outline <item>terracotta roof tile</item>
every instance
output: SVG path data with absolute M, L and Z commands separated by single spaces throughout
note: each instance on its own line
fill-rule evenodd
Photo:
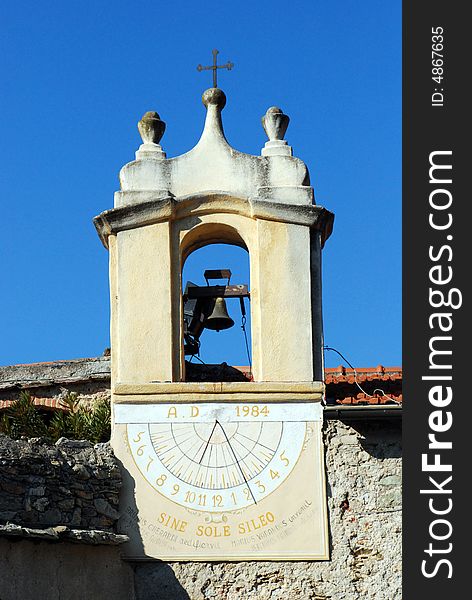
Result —
M 402 404 L 402 367 L 385 367 L 379 364 L 377 367 L 352 369 L 342 366 L 325 369 L 326 401 L 328 405 L 340 404 L 345 405 L 369 405 Z
M 34 397 L 34 404 L 37 406 L 48 409 L 55 409 L 66 410 L 62 404 L 60 398 L 38 398 Z M 11 405 L 14 399 L 8 399 L 4 400 L 0 400 L 0 410 L 4 409 Z

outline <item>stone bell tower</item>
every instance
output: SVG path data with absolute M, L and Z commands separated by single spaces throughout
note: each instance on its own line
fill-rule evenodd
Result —
M 125 481 L 122 506 L 122 530 L 132 537 L 126 552 L 130 557 L 168 560 L 321 559 L 328 555 L 321 424 L 323 385 L 321 283 L 321 250 L 332 229 L 333 214 L 315 203 L 307 168 L 284 139 L 289 119 L 278 107 L 269 108 L 261 121 L 269 139 L 258 157 L 232 149 L 223 132 L 222 115 L 227 96 L 215 86 L 202 94 L 207 118 L 197 146 L 181 156 L 168 159 L 160 144 L 166 126 L 157 113 L 148 111 L 137 125 L 143 141 L 134 160 L 120 170 L 121 190 L 115 193 L 115 207 L 94 218 L 97 231 L 110 256 L 113 446 L 125 469 Z M 186 382 L 183 333 L 182 271 L 185 260 L 196 248 L 215 243 L 233 244 L 248 250 L 251 276 L 250 303 L 252 330 L 253 382 Z M 305 516 L 291 522 L 298 509 Z

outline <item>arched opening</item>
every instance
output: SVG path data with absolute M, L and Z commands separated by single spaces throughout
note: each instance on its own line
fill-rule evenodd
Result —
M 184 350 L 185 356 L 185 381 L 246 381 L 252 379 L 251 356 L 251 314 L 248 294 L 250 287 L 250 271 L 249 254 L 244 243 L 232 230 L 231 236 L 221 229 L 212 231 L 217 235 L 192 238 L 185 254 L 182 275 Z M 221 234 L 225 234 L 224 239 L 230 241 L 224 244 Z M 192 339 L 197 342 L 197 346 L 192 345 Z M 215 299 L 215 289 L 219 297 Z M 200 327 L 197 321 L 200 317 Z M 198 286 L 196 292 L 194 286 Z

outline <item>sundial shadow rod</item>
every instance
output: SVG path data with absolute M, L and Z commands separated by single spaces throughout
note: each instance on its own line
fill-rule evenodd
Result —
M 213 70 L 213 87 L 217 89 L 217 69 L 225 68 L 230 70 L 234 67 L 234 63 L 229 61 L 223 65 L 217 65 L 217 56 L 220 52 L 216 49 L 212 50 L 213 58 L 213 65 L 209 66 L 202 66 L 200 63 L 197 67 L 197 71 L 209 70 Z

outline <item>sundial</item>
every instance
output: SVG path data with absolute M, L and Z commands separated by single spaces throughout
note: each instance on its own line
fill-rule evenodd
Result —
M 161 540 L 160 554 L 167 558 L 188 559 L 246 559 L 259 548 L 259 557 L 301 559 L 325 557 L 327 541 L 322 533 L 326 516 L 318 501 L 324 483 L 319 454 L 321 413 L 318 402 L 202 402 L 191 403 L 163 403 L 146 406 L 117 405 L 115 409 L 115 423 L 122 431 L 133 461 L 133 472 L 142 497 L 150 499 L 141 510 L 146 524 L 155 518 L 154 531 L 159 530 L 165 538 Z M 295 532 L 296 545 L 291 549 L 288 540 Z M 195 555 L 189 548 L 200 549 Z

